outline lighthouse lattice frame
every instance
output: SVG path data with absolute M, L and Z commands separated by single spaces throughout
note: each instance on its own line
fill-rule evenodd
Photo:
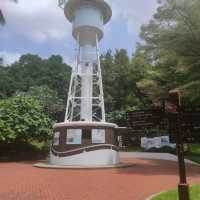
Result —
M 91 57 L 94 59 L 83 59 L 81 55 L 82 49 L 78 41 L 78 44 L 76 60 L 76 66 L 72 69 L 72 73 L 71 77 L 67 104 L 65 118 L 65 122 L 80 121 L 94 121 L 105 122 L 105 116 L 104 97 L 102 80 L 102 76 L 100 62 L 100 56 L 98 36 L 96 34 L 96 43 L 95 48 L 91 49 L 87 54 L 92 54 L 87 57 Z M 81 81 L 85 78 L 90 80 L 85 83 L 84 89 Z M 86 64 L 88 69 L 84 70 L 82 66 L 86 66 Z M 89 94 L 87 95 L 84 94 Z

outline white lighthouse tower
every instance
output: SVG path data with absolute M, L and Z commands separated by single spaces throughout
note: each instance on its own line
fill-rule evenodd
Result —
M 116 124 L 105 123 L 105 116 L 104 99 L 100 61 L 99 43 L 104 34 L 103 27 L 110 19 L 112 15 L 111 4 L 111 0 L 59 0 L 59 6 L 64 9 L 65 16 L 72 24 L 72 34 L 78 45 L 76 59 L 76 65 L 73 66 L 66 110 L 65 122 L 54 125 L 54 137 L 50 157 L 50 163 L 58 165 L 77 165 L 81 166 L 114 165 L 119 163 L 118 147 L 115 132 Z

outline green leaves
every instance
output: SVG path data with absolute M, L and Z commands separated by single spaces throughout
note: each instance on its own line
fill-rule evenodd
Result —
M 68 65 L 64 64 L 61 56 L 56 56 L 54 55 L 47 59 L 43 59 L 36 55 L 27 54 L 20 57 L 18 62 L 6 67 L 0 66 L 0 99 L 7 98 L 12 96 L 16 94 L 22 94 L 30 96 L 35 96 L 42 104 L 45 110 L 45 113 L 55 120 L 63 121 L 63 118 L 65 110 L 64 106 L 67 98 L 69 84 L 71 72 L 71 69 Z
M 114 111 L 107 114 L 106 117 L 109 122 L 115 123 L 119 126 L 125 126 L 126 124 L 126 112 L 123 110 L 119 111 Z
M 147 94 L 151 93 L 151 97 L 153 101 L 164 98 L 170 89 L 178 88 L 183 90 L 184 100 L 185 98 L 185 104 L 200 104 L 200 94 L 197 88 L 200 86 L 193 82 L 200 80 L 200 28 L 200 0 L 192 0 L 188 1 L 184 0 L 162 0 L 156 13 L 150 22 L 142 27 L 141 36 L 144 41 L 143 45 L 140 45 L 140 51 L 146 52 L 147 57 L 151 60 L 151 64 L 156 68 L 154 76 L 145 79 L 140 81 L 139 85 L 145 92 Z M 193 87 L 189 86 L 193 85 Z
M 43 113 L 43 108 L 38 100 L 32 97 L 22 96 L 17 96 L 4 100 L 0 100 L 0 141 L 5 141 L 13 143 L 18 142 L 25 142 L 32 139 L 41 140 L 47 140 L 51 136 L 52 122 L 48 117 L 48 116 Z
M 2 12 L 0 8 L 0 25 L 4 25 L 6 22 L 6 21 Z M 16 3 L 19 1 L 17 0 L 9 0 Z
M 5 19 L 1 10 L 0 11 L 0 24 L 3 25 L 5 24 Z
M 71 68 L 67 65 L 63 63 L 61 56 L 54 56 L 54 55 L 47 59 L 43 59 L 36 55 L 27 54 L 22 56 L 21 56 L 20 60 L 10 66 L 4 67 L 0 67 L 0 93 L 3 97 L 7 97 L 11 96 L 17 92 L 17 91 L 21 91 L 26 92 L 32 87 L 48 86 L 48 88 L 55 91 L 58 95 L 58 96 L 64 100 L 66 99 L 68 88 L 71 72 Z
M 27 92 L 17 92 L 18 95 L 23 95 L 31 97 L 35 97 L 40 102 L 44 109 L 44 111 L 50 118 L 55 119 L 59 113 L 65 112 L 65 109 L 64 100 L 58 97 L 58 95 L 56 91 L 51 89 L 47 86 L 37 86 L 35 87 L 30 87 L 29 91 Z

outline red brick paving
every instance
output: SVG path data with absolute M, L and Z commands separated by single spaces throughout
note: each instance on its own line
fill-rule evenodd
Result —
M 65 170 L 41 169 L 32 167 L 32 163 L 27 162 L 11 163 L 0 163 L 0 200 L 143 200 L 150 195 L 161 191 L 171 189 L 176 187 L 178 181 L 177 170 L 177 165 L 175 162 L 163 161 L 158 161 L 131 159 L 125 160 L 135 163 L 135 166 L 130 168 L 98 170 Z M 200 167 L 188 165 L 187 168 L 188 169 L 189 183 L 200 183 Z

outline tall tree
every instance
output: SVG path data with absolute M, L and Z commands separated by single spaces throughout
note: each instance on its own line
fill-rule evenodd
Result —
M 106 54 L 101 57 L 102 69 L 103 73 L 104 91 L 106 110 L 107 116 L 107 120 L 121 125 L 125 125 L 126 110 L 133 109 L 141 109 L 148 106 L 151 103 L 142 90 L 138 86 L 138 82 L 151 75 L 153 70 L 145 55 L 138 51 L 133 57 L 131 61 L 125 49 L 117 50 L 113 53 L 109 50 Z
M 3 25 L 7 22 L 6 21 L 5 18 L 1 9 L 0 10 L 0 24 Z M 19 1 L 17 0 L 9 0 L 16 3 Z
M 113 56 L 111 51 L 109 51 L 103 56 L 102 57 L 102 65 L 103 77 L 104 85 L 105 99 L 107 113 L 108 112 L 115 110 L 120 110 L 123 108 L 124 104 L 126 89 L 125 85 L 127 76 L 126 76 L 130 61 L 128 56 L 126 50 L 122 49 L 120 50 L 116 50 L 116 51 Z
M 104 98 L 105 102 L 106 112 L 111 112 L 114 108 L 114 103 L 113 88 L 113 84 L 115 80 L 115 78 L 113 74 L 114 66 L 114 59 L 111 50 L 108 50 L 106 54 L 101 56 L 101 60 L 102 74 L 103 78 L 104 94 Z
M 146 51 L 151 60 L 152 65 L 156 66 L 158 74 L 154 78 L 154 82 L 152 82 L 159 92 L 161 97 L 164 97 L 170 89 L 178 88 L 182 91 L 187 103 L 200 103 L 200 93 L 198 88 L 200 88 L 200 61 L 200 56 L 199 52 L 200 48 L 200 15 L 199 11 L 200 7 L 200 1 L 196 0 L 159 0 L 160 5 L 154 17 L 149 23 L 142 28 L 141 36 L 145 43 L 144 45 L 141 45 L 141 51 Z
M 43 59 L 36 55 L 27 54 L 20 57 L 18 62 L 15 63 L 10 66 L 4 67 L 0 67 L 0 75 L 1 79 L 0 92 L 1 96 L 7 97 L 11 96 L 17 92 L 15 91 L 20 91 L 27 92 L 31 87 L 40 86 L 48 86 L 50 89 L 55 90 L 59 97 L 63 100 L 67 98 L 68 85 L 70 80 L 71 68 L 63 62 L 62 57 L 54 55 L 47 59 Z

